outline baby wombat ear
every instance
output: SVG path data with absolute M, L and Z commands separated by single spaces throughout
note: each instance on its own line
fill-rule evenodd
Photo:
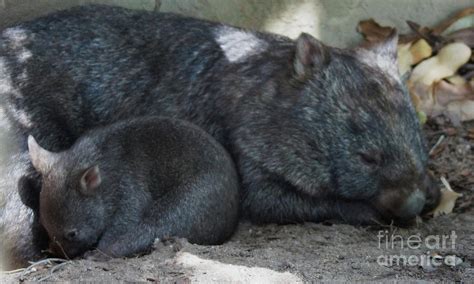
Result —
M 30 135 L 28 138 L 28 146 L 30 158 L 32 163 L 34 167 L 38 172 L 43 173 L 47 172 L 51 167 L 54 162 L 57 158 L 57 154 L 52 152 L 48 151 L 40 146 L 36 141 L 33 136 Z
M 95 189 L 101 184 L 101 176 L 100 171 L 98 166 L 96 165 L 85 170 L 81 177 L 80 184 L 80 188 L 81 192 L 85 195 L 91 196 L 95 193 Z
M 297 79 L 303 80 L 310 76 L 314 70 L 321 69 L 325 67 L 330 61 L 329 48 L 319 41 L 310 35 L 303 32 L 298 38 L 296 44 L 296 50 L 294 62 L 294 68 Z

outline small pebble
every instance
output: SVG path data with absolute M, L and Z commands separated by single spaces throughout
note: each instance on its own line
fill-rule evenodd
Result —
M 351 266 L 352 268 L 357 270 L 360 269 L 361 269 L 361 264 L 359 263 L 352 263 Z
M 447 265 L 453 267 L 457 266 L 463 263 L 463 260 L 460 258 L 454 255 L 449 255 L 445 257 L 444 262 Z

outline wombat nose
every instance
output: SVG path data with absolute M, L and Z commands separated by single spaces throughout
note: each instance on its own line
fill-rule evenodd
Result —
M 410 219 L 415 217 L 420 214 L 424 206 L 426 199 L 425 195 L 421 190 L 417 189 L 407 198 L 397 213 L 398 217 L 402 218 L 403 219 Z
M 78 230 L 74 228 L 75 229 L 71 229 L 65 232 L 64 237 L 66 240 L 71 241 L 76 241 L 78 238 Z
M 423 209 L 422 214 L 427 213 L 433 210 L 439 203 L 441 195 L 440 187 L 437 186 L 432 177 L 427 174 L 424 180 L 423 186 L 424 186 L 426 194 L 426 201 Z

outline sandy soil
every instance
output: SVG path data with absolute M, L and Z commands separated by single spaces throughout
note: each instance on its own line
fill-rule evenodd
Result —
M 113 259 L 105 261 L 78 260 L 37 265 L 27 270 L 2 275 L 4 281 L 32 281 L 41 280 L 56 281 L 60 280 L 109 281 L 187 282 L 191 281 L 216 282 L 241 280 L 259 282 L 264 279 L 273 282 L 348 280 L 391 280 L 472 281 L 474 277 L 474 268 L 470 266 L 474 259 L 474 172 L 474 123 L 455 128 L 441 118 L 426 125 L 425 129 L 430 145 L 434 145 L 443 134 L 444 139 L 432 152 L 431 170 L 438 176 L 444 175 L 454 189 L 464 195 L 457 202 L 454 213 L 436 218 L 422 221 L 410 228 L 380 227 L 357 227 L 327 222 L 323 224 L 308 224 L 278 226 L 274 225 L 258 226 L 242 223 L 234 237 L 222 246 L 201 246 L 189 244 L 184 240 L 169 240 L 156 243 L 153 253 L 141 257 L 130 259 Z M 412 261 L 403 265 L 403 256 Z M 419 245 L 414 244 L 413 240 L 422 241 Z M 399 264 L 391 256 L 398 256 Z M 390 236 L 395 236 L 395 241 L 391 241 Z M 411 235 L 410 248 L 407 242 Z M 441 263 L 438 267 L 434 262 Z

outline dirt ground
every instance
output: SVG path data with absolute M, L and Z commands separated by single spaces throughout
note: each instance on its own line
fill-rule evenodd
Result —
M 201 246 L 189 244 L 184 240 L 170 240 L 157 243 L 153 253 L 134 259 L 114 259 L 103 262 L 86 260 L 78 260 L 48 264 L 38 264 L 30 269 L 2 275 L 7 282 L 47 280 L 100 281 L 194 282 L 219 282 L 240 280 L 258 282 L 263 279 L 273 282 L 320 281 L 343 280 L 355 281 L 386 280 L 469 281 L 474 280 L 474 269 L 471 265 L 474 260 L 474 122 L 456 128 L 441 118 L 430 122 L 424 127 L 431 147 L 444 137 L 432 151 L 430 168 L 437 177 L 444 176 L 455 191 L 464 194 L 458 199 L 454 213 L 432 219 L 424 220 L 411 228 L 379 227 L 356 227 L 332 223 L 277 226 L 273 225 L 259 226 L 242 223 L 234 237 L 222 246 Z M 419 245 L 408 246 L 409 237 L 422 241 Z M 403 257 L 412 261 L 403 264 Z M 258 267 L 271 269 L 258 270 L 251 267 Z M 394 236 L 393 243 L 389 236 Z M 437 266 L 432 261 L 442 264 Z M 446 242 L 442 243 L 443 235 Z

